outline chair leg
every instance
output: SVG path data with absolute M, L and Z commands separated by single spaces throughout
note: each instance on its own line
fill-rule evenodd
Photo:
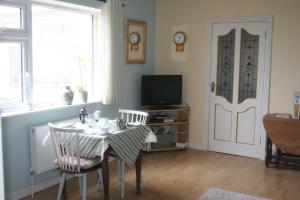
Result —
M 83 180 L 82 176 L 79 176 L 78 179 L 79 179 L 79 183 L 80 195 L 80 200 L 83 196 Z
M 61 200 L 63 190 L 66 177 L 66 173 L 64 171 L 61 176 L 60 184 L 58 193 L 57 200 Z
M 98 170 L 97 171 L 97 187 L 98 191 L 103 191 L 103 185 L 102 182 L 103 184 L 102 174 L 102 170 L 100 169 Z
M 87 174 L 83 174 L 82 177 L 82 200 L 86 200 L 87 198 Z
M 121 159 L 119 159 L 119 179 L 121 187 L 121 198 L 124 199 L 125 193 L 125 162 Z

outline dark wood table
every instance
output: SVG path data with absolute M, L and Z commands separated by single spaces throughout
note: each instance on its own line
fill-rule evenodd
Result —
M 104 200 L 108 200 L 110 199 L 109 190 L 109 158 L 110 152 L 112 149 L 113 148 L 109 147 L 104 154 L 104 157 L 102 163 L 102 174 L 104 195 Z M 142 160 L 142 152 L 141 150 L 135 162 L 136 174 L 136 194 L 140 194 L 141 192 L 141 184 L 140 182 L 141 178 Z
M 265 165 L 268 167 L 285 168 L 300 169 L 300 120 L 279 118 L 274 114 L 268 114 L 264 116 L 263 121 L 267 136 L 266 145 L 266 150 Z M 273 155 L 273 143 L 276 149 L 276 153 Z

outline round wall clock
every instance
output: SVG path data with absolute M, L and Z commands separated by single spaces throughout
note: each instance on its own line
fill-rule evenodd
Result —
M 176 45 L 176 51 L 180 52 L 183 51 L 184 51 L 184 44 L 186 41 L 186 36 L 184 32 L 180 31 L 179 31 L 175 33 L 174 36 L 174 42 Z
M 139 33 L 135 32 L 133 32 L 129 34 L 129 38 L 128 38 L 130 45 L 130 49 L 133 51 L 138 51 L 138 45 L 140 41 L 140 37 Z
M 140 35 L 136 32 L 132 32 L 129 36 L 129 42 L 134 45 L 139 43 L 140 41 Z
M 176 32 L 174 35 L 174 40 L 175 44 L 183 44 L 184 43 L 186 38 L 185 39 L 185 34 L 182 32 Z

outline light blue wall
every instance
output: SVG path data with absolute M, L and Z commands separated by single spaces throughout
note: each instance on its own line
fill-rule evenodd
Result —
M 31 113 L 9 117 L 4 117 L 2 123 L 3 136 L 4 160 L 5 180 L 6 194 L 9 194 L 30 186 L 30 150 L 28 133 L 29 127 L 35 126 L 41 124 L 45 124 L 50 121 L 56 121 L 77 116 L 81 108 L 80 106 L 71 107 Z M 92 104 L 87 107 L 89 111 L 100 109 L 102 115 L 110 117 L 115 117 L 119 107 L 126 108 L 137 108 L 140 104 L 140 78 L 142 74 L 154 74 L 154 52 L 155 30 L 155 0 L 124 0 L 125 7 L 123 8 L 124 20 L 128 18 L 132 19 L 143 20 L 147 22 L 148 29 L 147 36 L 147 63 L 143 65 L 127 65 L 123 62 L 120 70 L 121 86 L 121 102 L 120 106 L 106 106 L 98 104 Z M 41 182 L 49 179 L 56 175 L 52 172 L 40 175 L 36 177 L 36 182 Z M 122 36 L 122 46 L 124 46 L 124 40 Z
M 154 48 L 155 40 L 155 0 L 123 0 L 125 6 L 123 11 L 124 13 L 124 25 L 126 19 L 133 19 L 145 21 L 147 22 L 147 63 L 143 65 L 125 65 L 121 68 L 122 80 L 122 86 L 126 85 L 126 87 L 123 87 L 122 92 L 123 103 L 120 105 L 126 108 L 131 108 L 140 105 L 140 80 L 142 74 L 154 74 L 154 66 L 155 62 L 154 55 L 155 55 L 154 51 L 155 47 Z M 125 56 L 123 60 L 125 63 Z M 124 45 L 124 42 L 121 44 Z

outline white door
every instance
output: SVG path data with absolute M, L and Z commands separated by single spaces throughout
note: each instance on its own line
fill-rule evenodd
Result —
M 260 124 L 262 120 L 261 112 L 262 106 L 262 99 L 265 51 L 266 43 L 266 22 L 225 23 L 217 23 L 213 24 L 212 38 L 211 67 L 210 117 L 209 126 L 209 150 L 219 152 L 258 158 L 259 154 L 260 136 Z

